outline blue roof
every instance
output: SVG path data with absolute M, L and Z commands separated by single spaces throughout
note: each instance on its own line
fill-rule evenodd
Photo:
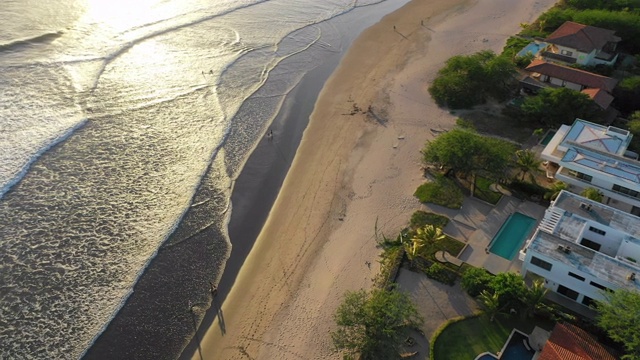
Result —
M 520 51 L 515 55 L 518 57 L 523 57 L 530 53 L 535 56 L 536 55 L 543 49 L 547 47 L 548 44 L 544 42 L 536 43 L 538 42 L 532 42 L 526 46 Z
M 620 154 L 623 150 L 628 145 L 627 141 L 624 141 L 618 137 L 607 134 L 607 128 L 603 126 L 579 120 L 576 120 L 562 142 L 572 141 L 594 149 L 613 154 Z
M 640 166 L 634 164 L 623 160 L 611 157 L 585 149 L 572 147 L 566 153 L 562 159 L 563 162 L 572 162 L 595 170 L 607 174 L 630 181 L 636 184 L 640 184 Z

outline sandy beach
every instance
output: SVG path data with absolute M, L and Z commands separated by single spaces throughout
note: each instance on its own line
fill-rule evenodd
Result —
M 499 53 L 507 37 L 518 32 L 520 23 L 533 21 L 539 14 L 554 4 L 554 0 L 413 0 L 361 34 L 351 47 L 321 92 L 291 168 L 266 222 L 221 309 L 218 317 L 202 338 L 201 349 L 194 354 L 194 359 L 280 359 L 340 359 L 333 349 L 329 333 L 334 327 L 333 315 L 345 291 L 372 287 L 372 279 L 379 271 L 374 228 L 392 237 L 406 225 L 411 214 L 422 206 L 411 194 L 423 181 L 419 149 L 439 131 L 453 128 L 456 116 L 436 106 L 427 92 L 428 85 L 448 57 L 489 49 Z

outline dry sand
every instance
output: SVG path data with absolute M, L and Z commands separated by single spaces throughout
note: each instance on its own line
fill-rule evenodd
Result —
M 423 182 L 419 152 L 426 140 L 432 139 L 436 130 L 451 129 L 456 117 L 434 105 L 427 92 L 428 84 L 449 57 L 489 49 L 499 52 L 508 36 L 518 32 L 520 23 L 533 21 L 541 12 L 553 5 L 554 0 L 414 0 L 361 34 L 322 90 L 290 171 L 265 225 L 222 308 L 222 316 L 209 328 L 202 341 L 201 355 L 206 359 L 340 359 L 333 351 L 329 334 L 334 325 L 333 315 L 345 291 L 372 287 L 372 279 L 379 270 L 374 228 L 377 220 L 378 230 L 393 236 L 406 225 L 411 214 L 422 206 L 412 195 L 416 187 Z M 370 105 L 374 116 L 362 112 L 350 116 L 355 104 L 365 112 Z

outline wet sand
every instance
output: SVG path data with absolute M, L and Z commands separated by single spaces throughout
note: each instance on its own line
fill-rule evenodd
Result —
M 554 1 L 468 0 L 414 0 L 361 34 L 322 89 L 292 165 L 270 213 L 216 318 L 202 338 L 200 351 L 195 351 L 194 358 L 215 359 L 315 359 L 340 358 L 333 350 L 329 334 L 333 327 L 333 315 L 345 291 L 371 287 L 378 268 L 374 227 L 392 237 L 405 226 L 411 214 L 421 206 L 411 194 L 422 181 L 420 151 L 425 141 L 434 137 L 432 129 L 445 130 L 455 125 L 455 116 L 437 107 L 429 96 L 426 88 L 446 59 L 457 54 L 469 54 L 486 48 L 499 52 L 508 36 L 518 32 L 520 23 L 532 21 Z

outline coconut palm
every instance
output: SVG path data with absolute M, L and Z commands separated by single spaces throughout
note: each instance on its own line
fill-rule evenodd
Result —
M 517 159 L 516 161 L 516 165 L 521 172 L 521 181 L 523 181 L 527 173 L 529 173 L 533 183 L 533 177 L 532 173 L 538 170 L 541 162 L 533 151 L 526 149 L 528 150 L 520 150 L 516 151 L 516 155 Z
M 493 322 L 495 317 L 500 311 L 500 306 L 499 295 L 496 291 L 493 294 L 486 290 L 484 290 L 479 294 L 479 299 L 484 308 L 486 314 L 490 317 L 490 321 Z
M 443 234 L 441 229 L 433 225 L 425 225 L 425 226 L 416 230 L 416 234 L 412 237 L 410 245 L 408 252 L 412 258 L 416 256 L 424 246 L 434 243 L 445 238 L 445 235 Z
M 562 190 L 566 190 L 569 186 L 567 184 L 561 181 L 557 181 L 549 188 L 547 193 L 545 193 L 544 198 L 552 201 L 556 199 L 559 194 Z
M 524 294 L 523 301 L 526 307 L 525 315 L 532 317 L 536 311 L 540 309 L 543 305 L 542 301 L 546 295 L 549 289 L 545 288 L 543 280 L 538 279 L 533 281 L 532 285 Z
M 603 198 L 603 193 L 601 192 L 597 189 L 592 187 L 588 187 L 582 191 L 580 195 L 588 199 L 599 202 L 602 202 Z

